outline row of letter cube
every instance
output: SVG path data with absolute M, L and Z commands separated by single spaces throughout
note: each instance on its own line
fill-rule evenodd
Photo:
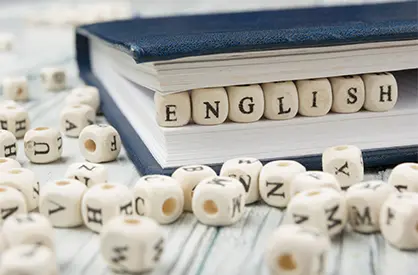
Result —
M 198 89 L 187 92 L 183 92 L 167 95 L 162 95 L 155 93 L 154 99 L 157 112 L 157 121 L 160 126 L 167 127 L 173 127 L 184 126 L 192 121 L 197 124 L 206 125 L 220 124 L 228 120 L 235 122 L 252 122 L 257 121 L 263 117 L 273 120 L 289 119 L 295 117 L 298 113 L 303 116 L 324 116 L 330 111 L 341 113 L 350 113 L 357 112 L 362 108 L 371 111 L 388 111 L 395 106 L 398 96 L 397 81 L 391 73 L 377 73 L 358 76 L 345 76 L 339 77 L 281 82 L 226 87 Z

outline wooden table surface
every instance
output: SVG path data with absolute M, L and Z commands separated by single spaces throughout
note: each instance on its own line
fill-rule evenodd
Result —
M 239 275 L 268 274 L 263 258 L 264 248 L 273 230 L 282 222 L 283 212 L 260 202 L 247 208 L 244 216 L 236 225 L 222 228 L 201 225 L 191 213 L 183 214 L 178 221 L 171 225 L 163 226 L 169 237 L 160 265 L 152 274 L 176 274 Z M 69 91 L 53 93 L 44 91 L 40 85 L 39 72 L 42 67 L 50 65 L 64 67 L 69 75 L 69 87 L 75 87 L 81 83 L 77 76 L 77 70 L 74 58 L 73 28 L 68 26 L 36 25 L 25 23 L 24 19 L 28 13 L 35 14 L 38 7 L 34 2 L 26 1 L 19 5 L 11 5 L 9 1 L 0 1 L 0 31 L 8 31 L 14 33 L 17 38 L 15 47 L 12 52 L 0 53 L 0 78 L 10 74 L 27 75 L 30 80 L 30 100 L 25 105 L 29 111 L 32 127 L 46 126 L 58 128 L 58 115 L 63 106 L 63 100 Z M 328 257 L 326 274 L 367 275 L 385 274 L 390 275 L 418 275 L 418 253 L 399 251 L 387 244 L 380 234 L 363 235 L 347 231 L 332 241 L 333 245 Z M 56 229 L 57 260 L 61 273 L 70 275 L 85 274 L 89 275 L 110 274 L 99 252 L 99 236 L 82 227 L 75 229 Z M 24 155 L 22 141 L 19 141 L 18 161 L 25 167 L 31 169 L 38 175 L 42 187 L 47 181 L 59 179 L 63 177 L 68 165 L 77 161 L 83 161 L 78 148 L 77 139 L 63 138 L 64 147 L 63 156 L 59 162 L 47 165 L 30 164 Z M 140 176 L 123 149 L 117 161 L 105 164 L 109 171 L 110 181 L 133 186 Z M 391 170 L 373 171 L 368 170 L 365 179 L 387 179 Z M 104 117 L 99 117 L 98 122 L 105 122 Z

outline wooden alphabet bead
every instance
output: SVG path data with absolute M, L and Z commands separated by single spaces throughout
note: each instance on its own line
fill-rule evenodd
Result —
M 362 154 L 361 150 L 357 147 L 352 145 L 341 145 L 332 147 L 326 149 L 322 155 L 322 165 L 323 171 L 334 175 L 337 179 L 342 189 L 346 189 L 353 184 L 363 181 L 364 175 L 364 168 Z
M 0 130 L 0 157 L 10 158 L 15 159 L 17 155 L 17 150 L 16 137 L 10 132 L 6 130 Z
M 398 189 L 398 191 L 402 192 L 406 191 L 411 192 L 418 192 L 418 163 L 403 163 L 398 165 L 392 170 L 388 179 L 388 183 L 392 185 Z
M 2 255 L 0 266 L 0 275 L 15 275 L 19 274 L 32 275 L 59 275 L 58 269 L 56 263 L 56 258 L 53 251 L 47 247 L 42 245 L 36 244 L 23 244 L 14 247 L 7 251 Z
M 106 183 L 108 180 L 108 173 L 106 167 L 100 164 L 95 164 L 87 162 L 81 162 L 75 163 L 70 165 L 67 170 L 65 174 L 65 178 L 75 179 L 83 183 L 89 188 L 97 184 L 102 183 Z
M 354 231 L 365 233 L 369 233 L 378 232 L 380 229 L 379 222 L 379 218 L 382 205 L 387 198 L 392 194 L 397 192 L 395 187 L 382 181 L 376 180 L 354 184 L 347 189 L 346 196 L 349 218 L 349 222 Z
M 332 105 L 332 92 L 331 85 L 328 79 L 324 78 L 319 79 L 301 80 L 296 81 L 296 86 L 298 91 L 299 101 L 299 114 L 305 116 L 309 116 L 313 117 L 318 116 L 323 116 L 327 114 L 330 110 Z
M 0 158 L 0 172 L 6 172 L 11 169 L 16 168 L 20 168 L 21 166 L 19 162 L 13 159 L 9 158 Z
M 55 161 L 61 157 L 62 153 L 63 141 L 60 132 L 55 129 L 46 127 L 40 127 L 29 130 L 25 135 L 24 138 L 24 148 L 26 157 L 33 163 L 49 163 Z
M 84 128 L 95 123 L 96 117 L 95 110 L 88 105 L 81 104 L 79 105 L 73 105 L 67 106 L 61 111 L 60 118 L 60 128 L 62 133 L 69 137 L 78 137 Z
M 184 198 L 184 206 L 182 210 L 192 212 L 192 207 L 191 205 L 194 189 L 199 182 L 206 178 L 213 177 L 217 175 L 213 169 L 208 166 L 204 165 L 190 165 L 188 166 L 184 166 L 179 168 L 172 174 L 172 178 L 176 179 L 180 185 L 183 190 Z
M 335 176 L 331 174 L 325 172 L 317 171 L 306 171 L 296 175 L 291 182 L 290 187 L 290 193 L 291 197 L 292 197 L 302 191 L 303 191 L 315 188 L 324 187 L 335 189 L 337 191 L 341 191 L 341 188 Z
M 183 212 L 184 202 L 184 198 L 183 191 L 178 181 L 173 178 L 161 175 L 148 175 L 139 179 L 134 187 L 134 191 L 136 210 L 136 214 L 150 217 L 152 218 L 161 224 L 168 224 L 176 221 Z
M 27 209 L 26 202 L 24 195 L 16 189 L 8 186 L 0 186 L 0 224 L 9 217 L 19 214 L 27 213 Z
M 261 85 L 262 89 L 264 93 L 264 99 L 265 103 L 264 116 L 269 119 L 274 120 L 280 120 L 289 119 L 295 117 L 298 111 L 299 105 L 299 99 L 297 89 L 295 85 L 292 81 L 285 81 L 283 82 L 266 83 Z
M 276 229 L 269 239 L 265 252 L 265 261 L 271 274 L 317 275 L 325 274 L 326 265 L 328 252 L 331 248 L 331 244 L 328 237 L 315 228 L 304 227 L 294 224 L 285 224 Z
M 7 130 L 14 134 L 17 139 L 23 137 L 30 127 L 30 122 L 29 118 L 28 113 L 23 107 L 17 105 L 7 104 L 0 108 L 0 129 Z
M 80 134 L 79 139 L 79 145 L 81 153 L 86 160 L 90 162 L 96 163 L 107 162 L 115 160 L 118 156 L 120 152 L 121 148 L 121 139 L 116 129 L 109 125 L 103 124 L 97 125 L 91 125 L 84 128 Z
M 198 89 L 191 91 L 192 114 L 193 121 L 197 124 L 206 125 L 211 125 L 220 124 L 224 122 L 228 116 L 229 108 L 228 97 L 226 91 L 222 86 L 218 88 L 214 88 Z
M 62 227 L 66 228 L 79 226 L 83 224 L 83 220 L 81 214 L 81 200 L 87 188 L 84 184 L 77 180 L 71 179 L 64 179 L 50 182 L 43 186 L 40 192 L 39 205 L 39 212 L 48 218 L 54 227 Z
M 66 74 L 64 70 L 60 68 L 52 67 L 42 68 L 40 75 L 41 81 L 46 90 L 51 91 L 57 91 L 62 90 L 66 88 Z
M 132 215 L 134 212 L 132 192 L 124 185 L 119 184 L 101 183 L 89 188 L 85 193 L 82 200 L 82 215 L 84 223 L 87 227 L 94 232 L 99 233 L 102 229 L 103 225 L 107 223 L 112 218 L 119 215 Z
M 2 83 L 3 93 L 3 98 L 11 100 L 22 101 L 27 100 L 28 98 L 28 86 L 27 79 L 24 75 L 19 77 L 8 77 L 4 79 L 3 79 Z
M 18 214 L 8 218 L 4 221 L 3 226 L 3 235 L 6 242 L 9 247 L 12 247 L 23 244 L 40 244 L 50 248 L 50 249 L 55 250 L 54 239 L 54 231 L 52 226 L 48 219 L 44 216 L 40 214 L 36 213 L 28 213 L 26 214 Z
M 188 91 L 165 95 L 162 95 L 157 92 L 154 95 L 154 101 L 156 108 L 156 119 L 158 124 L 162 127 L 176 127 L 183 126 L 189 123 L 191 116 L 191 102 L 190 97 Z
M 323 233 L 332 237 L 342 232 L 347 222 L 347 216 L 346 201 L 342 193 L 330 188 L 317 188 L 304 191 L 301 192 L 292 198 L 288 205 L 286 215 L 286 220 L 299 225 L 303 227 L 308 226 L 314 227 L 318 229 Z
M 9 33 L 0 33 L 0 51 L 11 51 L 15 42 L 15 37 L 13 34 Z
M 399 249 L 408 250 L 418 250 L 418 193 L 406 192 L 402 193 L 392 194 L 383 204 L 380 214 L 380 228 L 383 236 L 390 244 Z
M 286 207 L 290 199 L 290 186 L 291 182 L 296 175 L 303 172 L 306 172 L 306 168 L 298 162 L 289 160 L 282 160 L 278 161 L 273 161 L 266 164 L 262 169 L 260 173 L 259 180 L 259 190 L 261 198 L 269 205 L 276 207 Z
M 229 103 L 229 112 L 228 117 L 231 121 L 238 122 L 245 122 L 245 123 L 258 121 L 262 116 L 264 112 L 264 94 L 262 88 L 257 84 L 252 85 L 246 85 L 234 86 L 226 87 Z
M 99 92 L 97 88 L 93 86 L 82 86 L 84 87 L 79 87 L 72 90 L 65 100 L 65 104 L 68 106 L 75 105 L 88 105 L 94 110 L 95 114 L 98 110 L 100 105 L 100 96 Z
M 243 186 L 245 190 L 246 194 L 245 200 L 246 204 L 250 204 L 258 201 L 260 197 L 259 192 L 259 175 L 263 165 L 258 159 L 246 157 L 247 158 L 237 158 L 226 161 L 222 166 L 220 173 L 220 176 L 231 177 L 237 179 Z
M 202 181 L 196 186 L 192 200 L 192 205 L 193 213 L 200 222 L 207 225 L 218 226 L 224 226 L 233 224 L 240 220 L 240 219 L 244 213 L 245 205 L 245 200 L 246 194 L 243 185 L 237 180 L 233 178 L 215 176 L 217 177 L 207 178 Z
M 340 113 L 352 113 L 357 112 L 363 107 L 365 99 L 365 90 L 363 81 L 360 76 L 342 76 L 338 77 L 333 77 L 329 79 L 331 84 L 332 89 L 333 101 L 331 109 L 333 112 Z
M 369 111 L 373 111 L 377 112 L 382 111 L 387 111 L 393 108 L 397 102 L 398 96 L 398 89 L 397 82 L 394 76 L 391 73 L 386 72 L 382 73 L 378 73 L 361 75 L 365 86 L 365 99 L 364 108 Z
M 165 235 L 162 228 L 153 220 L 147 217 L 127 216 L 120 216 L 112 218 L 104 227 L 100 235 L 100 250 L 103 257 L 110 268 L 115 273 L 121 273 L 138 274 L 152 270 L 158 263 L 163 253 L 165 245 Z
M 6 185 L 4 186 L 9 186 L 14 188 L 23 193 L 25 198 L 28 211 L 32 211 L 38 207 L 38 203 L 39 193 L 40 189 L 39 182 L 35 174 L 31 170 L 23 168 L 14 168 L 4 172 L 0 172 L 0 187 Z

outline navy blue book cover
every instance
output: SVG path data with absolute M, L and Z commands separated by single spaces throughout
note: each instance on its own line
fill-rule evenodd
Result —
M 77 61 L 81 77 L 87 84 L 97 86 L 101 94 L 101 108 L 107 119 L 119 132 L 127 152 L 141 174 L 171 174 L 176 167 L 163 168 L 159 165 L 134 129 L 103 86 L 91 71 L 89 51 L 89 39 L 95 37 L 127 53 L 138 63 L 172 59 L 182 57 L 220 53 L 288 48 L 312 47 L 358 43 L 410 40 L 418 39 L 418 1 L 352 6 L 301 9 L 210 15 L 203 15 L 147 19 L 136 19 L 96 24 L 79 27 L 76 31 L 76 47 Z M 416 162 L 418 158 L 418 145 L 403 147 L 363 150 L 364 165 L 370 167 L 392 165 L 404 162 Z M 293 157 L 309 169 L 321 169 L 321 155 Z M 222 164 L 210 164 L 218 173 Z M 271 160 L 262 160 L 263 164 Z

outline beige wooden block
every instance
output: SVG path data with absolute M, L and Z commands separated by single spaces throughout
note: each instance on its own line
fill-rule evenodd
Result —
M 244 85 L 227 87 L 226 89 L 228 94 L 229 106 L 229 112 L 228 117 L 231 121 L 238 122 L 254 122 L 259 120 L 262 116 L 264 112 L 264 96 L 263 91 L 258 83 L 253 85 Z
M 156 116 L 157 122 L 160 126 L 165 127 L 176 127 L 183 126 L 189 123 L 191 116 L 191 102 L 190 97 L 188 92 L 182 92 L 171 94 L 166 95 L 162 95 L 156 92 L 154 95 L 154 101 L 156 109 Z
M 18 105 L 7 103 L 9 104 L 3 105 L 0 109 L 0 129 L 7 130 L 15 135 L 16 138 L 20 138 L 23 137 L 30 127 L 30 122 L 28 112 L 22 107 Z
M 82 104 L 76 105 L 71 105 L 64 107 L 61 112 L 60 117 L 60 128 L 61 132 L 70 137 L 78 137 L 83 129 L 88 126 L 94 124 L 96 119 L 96 112 L 91 106 Z
M 211 125 L 220 124 L 224 122 L 228 116 L 229 108 L 228 98 L 227 93 L 225 89 L 221 87 L 217 88 L 213 88 L 191 90 L 192 116 L 193 120 L 196 124 L 207 125 Z
M 365 94 L 366 92 L 364 107 L 366 110 L 378 112 L 379 111 L 387 111 L 393 108 L 397 102 L 398 96 L 398 89 L 397 82 L 394 76 L 390 73 L 385 72 L 385 73 L 366 74 L 361 76 L 364 82 L 365 88 Z
M 24 148 L 26 157 L 33 163 L 50 163 L 57 160 L 61 157 L 63 149 L 63 142 L 62 137 L 59 131 L 55 129 L 46 127 L 38 127 L 28 131 L 24 137 Z
M 66 88 L 66 74 L 64 70 L 60 68 L 56 67 L 48 67 L 41 69 L 41 75 L 40 73 L 41 81 L 46 90 L 51 91 L 57 91 L 62 90 Z
M 401 192 L 405 192 L 405 191 L 418 193 L 418 163 L 414 163 L 410 162 L 411 163 L 403 163 L 398 165 L 392 170 L 390 175 L 388 179 L 388 183 L 394 186 Z
M 11 158 L 15 159 L 17 155 L 17 150 L 18 150 L 16 138 L 12 133 L 6 130 L 1 130 L 0 128 L 0 157 Z
M 329 79 L 331 84 L 333 97 L 333 101 L 331 111 L 339 113 L 352 113 L 357 112 L 363 107 L 365 99 L 365 90 L 363 81 L 360 76 L 341 76 L 339 77 L 333 77 Z
M 298 111 L 299 105 L 299 99 L 296 86 L 292 81 L 286 81 L 284 82 L 280 82 L 266 83 L 261 85 L 264 93 L 265 106 L 264 115 L 267 118 L 273 120 L 280 120 L 289 119 L 295 117 Z
M 2 83 L 3 93 L 3 98 L 11 100 L 22 101 L 23 101 L 27 100 L 29 96 L 28 93 L 28 82 L 26 77 L 24 76 L 21 76 L 17 77 L 8 77 L 4 79 L 3 79 Z
M 331 85 L 328 79 L 324 78 L 319 79 L 301 80 L 296 81 L 296 86 L 298 91 L 299 99 L 299 114 L 306 116 L 323 116 L 327 114 L 330 110 L 332 105 L 333 100 L 332 95 Z

